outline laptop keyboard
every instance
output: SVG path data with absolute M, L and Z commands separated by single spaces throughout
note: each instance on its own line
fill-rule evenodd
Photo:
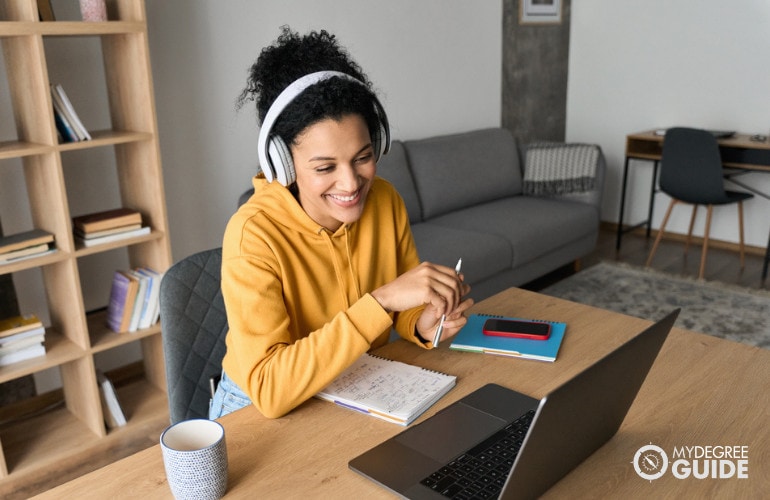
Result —
M 446 497 L 456 499 L 480 499 L 497 498 L 505 482 L 535 414 L 535 410 L 531 410 L 468 451 L 457 457 L 421 481 L 421 483 Z

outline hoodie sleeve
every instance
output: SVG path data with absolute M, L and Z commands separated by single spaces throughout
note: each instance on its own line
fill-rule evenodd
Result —
M 396 218 L 400 228 L 397 248 L 398 258 L 397 256 L 398 266 L 397 276 L 400 275 L 418 266 L 420 261 L 414 240 L 408 220 L 408 216 L 402 202 L 394 205 L 397 213 Z M 401 338 L 425 348 L 432 348 L 432 343 L 423 343 L 416 334 L 416 324 L 419 317 L 425 308 L 425 306 L 421 306 L 397 313 L 394 315 L 395 329 Z

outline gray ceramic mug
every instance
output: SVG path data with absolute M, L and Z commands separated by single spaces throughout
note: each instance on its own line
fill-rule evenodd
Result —
M 218 422 L 202 419 L 194 419 L 179 422 L 167 428 L 160 436 L 160 441 L 166 474 L 171 491 L 177 500 L 186 499 L 216 500 L 223 496 L 227 488 L 228 464 L 224 429 Z

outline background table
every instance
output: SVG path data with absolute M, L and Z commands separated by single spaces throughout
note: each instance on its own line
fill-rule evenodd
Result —
M 770 489 L 770 351 L 676 329 L 670 335 L 618 434 L 550 490 L 545 497 L 612 497 L 616 498 L 685 497 L 753 498 Z M 328 402 L 312 399 L 281 419 L 266 419 L 252 406 L 229 415 L 221 420 L 226 429 L 230 472 L 227 498 L 393 498 L 390 493 L 348 469 L 347 461 L 401 431 L 403 427 L 338 407 Z M 401 340 L 377 350 L 379 355 L 457 375 L 457 386 L 421 417 L 417 423 L 486 383 L 495 382 L 540 398 L 648 326 L 651 322 L 517 289 L 510 289 L 475 305 L 473 311 L 565 321 L 569 326 L 558 357 L 554 363 L 451 351 L 446 341 L 436 350 L 424 350 Z M 668 474 L 652 483 L 637 476 L 631 462 L 637 450 L 651 442 L 667 450 L 686 445 L 749 445 L 749 478 L 744 480 L 679 480 Z M 39 498 L 171 498 L 158 445 L 42 494 Z

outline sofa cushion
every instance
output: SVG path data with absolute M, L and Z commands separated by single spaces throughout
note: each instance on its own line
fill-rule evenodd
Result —
M 404 200 L 409 216 L 410 223 L 416 223 L 422 219 L 420 204 L 409 167 L 403 143 L 401 141 L 393 140 L 389 152 L 380 158 L 377 165 L 377 175 L 387 180 L 393 185 Z
M 509 241 L 513 249 L 513 267 L 519 267 L 538 257 L 569 243 L 598 231 L 597 208 L 582 203 L 526 196 L 516 196 L 471 207 L 432 219 L 431 223 L 455 229 L 495 234 Z
M 472 284 L 510 269 L 512 261 L 512 251 L 510 243 L 504 238 L 498 235 L 471 230 L 437 225 L 429 222 L 422 222 L 411 227 L 421 261 L 426 261 L 454 268 L 459 257 L 464 259 L 462 269 L 466 282 Z
M 522 180 L 516 143 L 510 131 L 500 128 L 492 128 L 419 140 L 405 141 L 404 145 L 421 204 L 422 216 L 425 220 L 465 207 L 521 193 Z

